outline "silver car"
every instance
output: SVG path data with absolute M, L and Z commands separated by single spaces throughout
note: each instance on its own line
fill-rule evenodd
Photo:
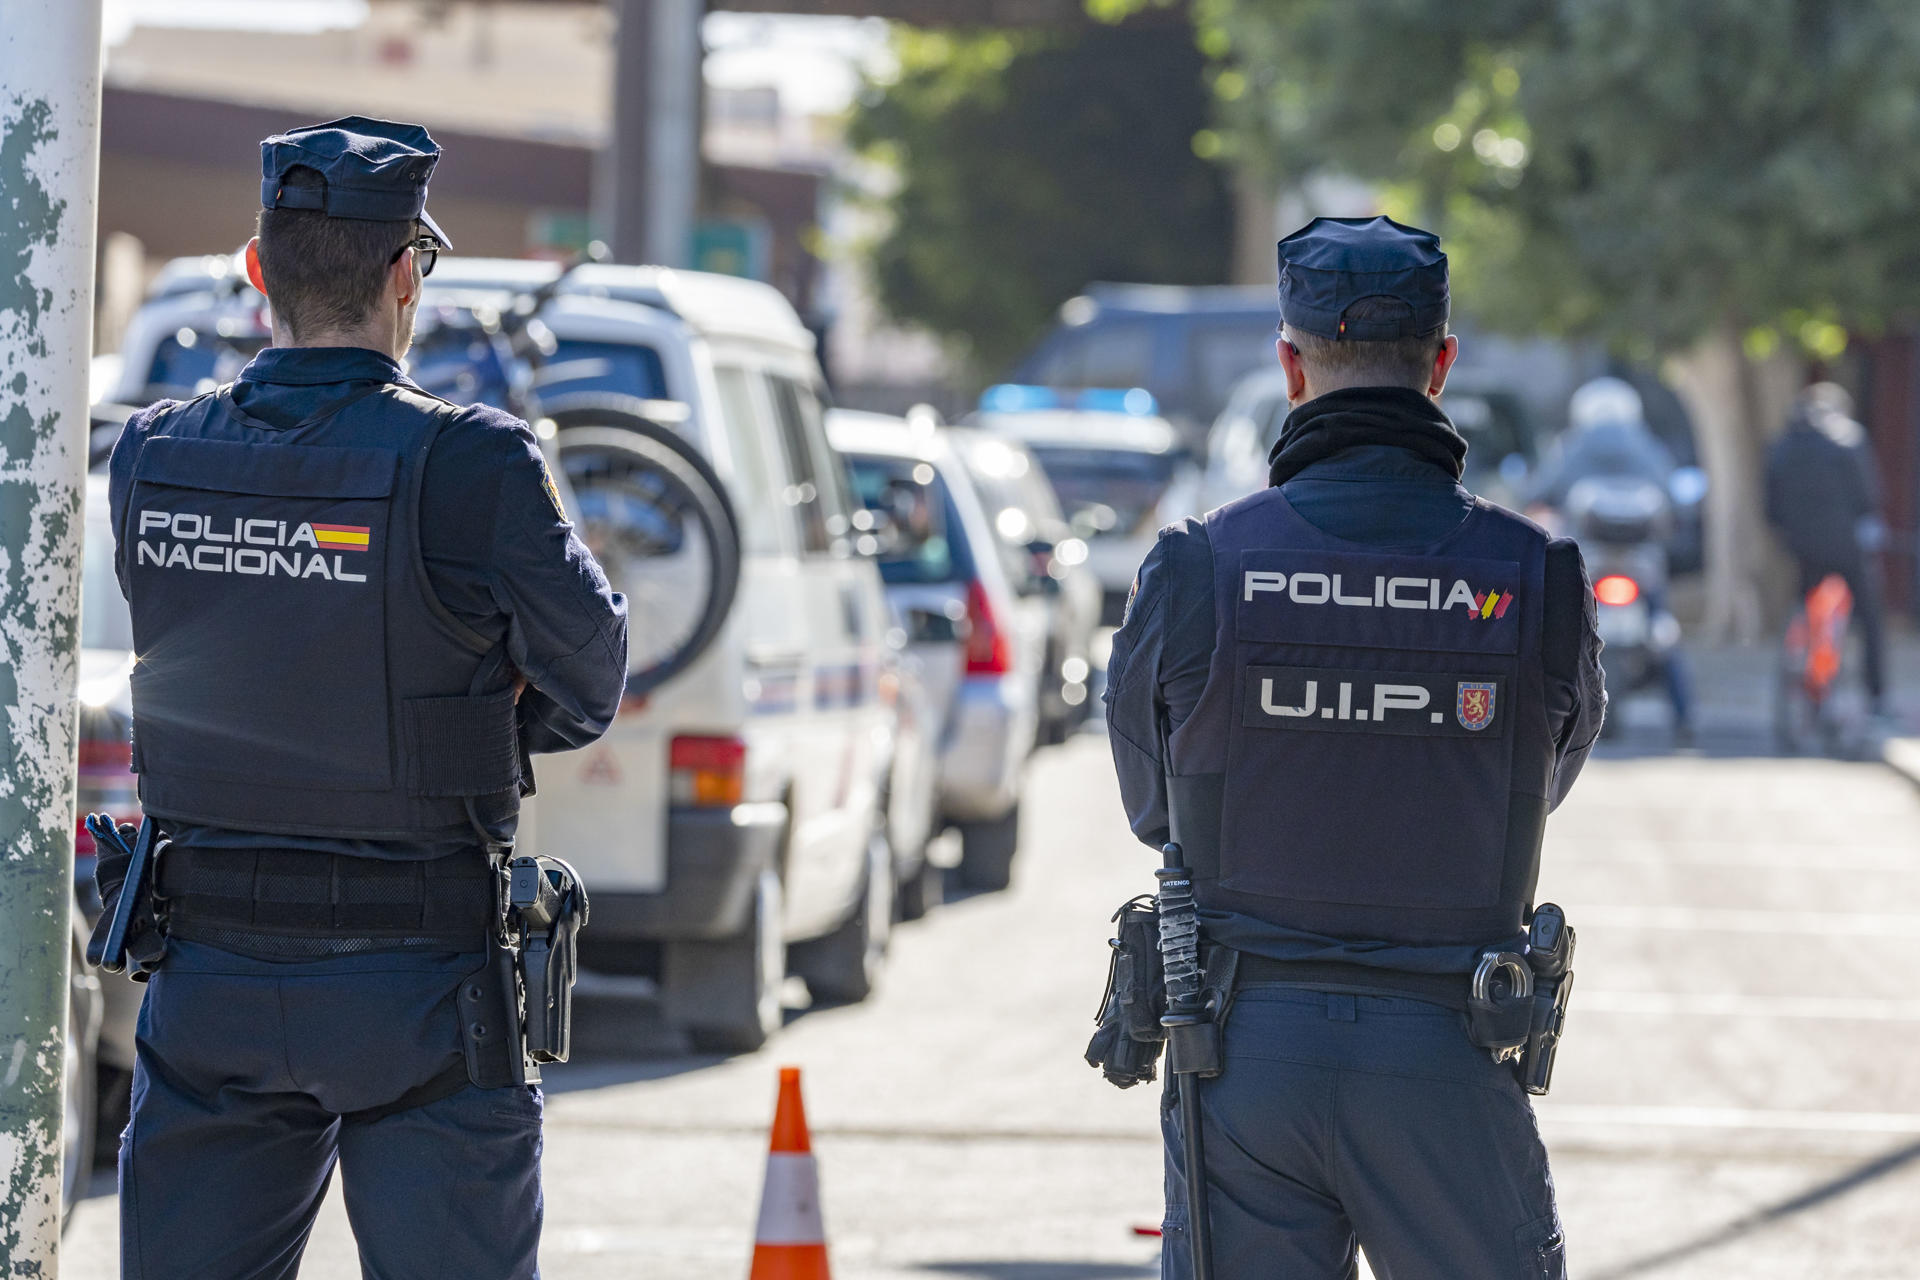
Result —
M 939 743 L 939 806 L 941 821 L 957 826 L 963 839 L 959 878 L 968 888 L 997 889 L 1009 885 L 1016 847 L 1023 773 L 1038 729 L 1040 676 L 1048 641 L 1046 612 L 1024 605 L 1010 580 L 1002 548 L 965 464 L 943 430 L 881 415 L 836 411 L 828 418 L 831 441 L 847 459 L 859 503 L 875 514 L 881 572 L 896 619 L 908 635 L 908 650 L 919 660 Z

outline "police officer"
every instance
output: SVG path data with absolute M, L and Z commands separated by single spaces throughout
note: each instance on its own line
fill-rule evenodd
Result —
M 1224 1030 L 1225 1072 L 1201 1083 L 1215 1266 L 1220 1276 L 1352 1277 L 1359 1241 L 1379 1277 L 1561 1277 L 1563 1251 L 1545 1154 L 1513 1071 L 1470 1042 L 1462 1012 L 1479 954 L 1523 943 L 1546 815 L 1568 791 L 1597 735 L 1605 704 L 1590 590 L 1577 549 L 1459 486 L 1466 444 L 1436 403 L 1459 349 L 1450 334 L 1447 263 L 1436 236 L 1384 219 L 1320 219 L 1280 243 L 1281 362 L 1293 407 L 1271 456 L 1271 487 L 1163 531 L 1141 569 L 1111 656 L 1108 697 L 1110 737 L 1132 830 L 1153 847 L 1168 839 L 1170 802 L 1179 824 L 1207 940 L 1238 950 L 1239 983 Z M 1163 1116 L 1167 1153 L 1166 1276 L 1189 1275 L 1182 1146 L 1170 1094 Z
M 504 999 L 486 956 L 495 885 L 482 846 L 510 839 L 533 753 L 582 747 L 609 727 L 626 674 L 626 607 L 564 517 L 528 425 L 487 407 L 461 408 L 424 393 L 402 372 L 424 279 L 449 241 L 424 207 L 439 149 L 423 127 L 351 117 L 265 139 L 259 233 L 245 251 L 250 278 L 272 303 L 273 340 L 230 385 L 187 402 L 163 402 L 130 418 L 110 464 L 117 575 L 131 606 L 135 640 L 133 758 L 145 810 L 174 842 L 157 869 L 170 937 L 140 1015 L 132 1114 L 120 1151 L 123 1274 L 136 1280 L 292 1277 L 336 1162 L 366 1276 L 534 1277 L 540 1226 L 541 1094 L 514 1079 Z

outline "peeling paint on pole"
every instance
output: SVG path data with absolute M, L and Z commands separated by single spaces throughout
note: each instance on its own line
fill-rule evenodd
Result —
M 68 1005 L 80 556 L 92 307 L 99 114 L 100 0 L 0 0 L 0 722 L 0 1093 L 0 1277 L 52 1277 L 57 1274 L 61 1176 L 62 1070 Z

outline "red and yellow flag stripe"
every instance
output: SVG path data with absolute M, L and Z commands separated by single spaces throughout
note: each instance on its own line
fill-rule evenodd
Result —
M 1482 620 L 1503 617 L 1514 598 L 1513 593 L 1494 591 L 1481 593 L 1475 596 L 1475 616 Z
M 316 541 L 320 546 L 340 549 L 367 550 L 370 544 L 370 527 L 314 523 L 311 527 Z

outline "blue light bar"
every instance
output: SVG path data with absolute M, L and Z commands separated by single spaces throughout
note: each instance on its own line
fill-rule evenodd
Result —
M 1155 396 L 1143 388 L 1117 389 L 1097 388 L 1071 392 L 1048 387 L 1013 384 L 999 384 L 988 388 L 982 393 L 979 404 L 980 412 L 1005 414 L 1054 410 L 1071 410 L 1125 414 L 1131 416 L 1153 416 L 1159 412 Z

